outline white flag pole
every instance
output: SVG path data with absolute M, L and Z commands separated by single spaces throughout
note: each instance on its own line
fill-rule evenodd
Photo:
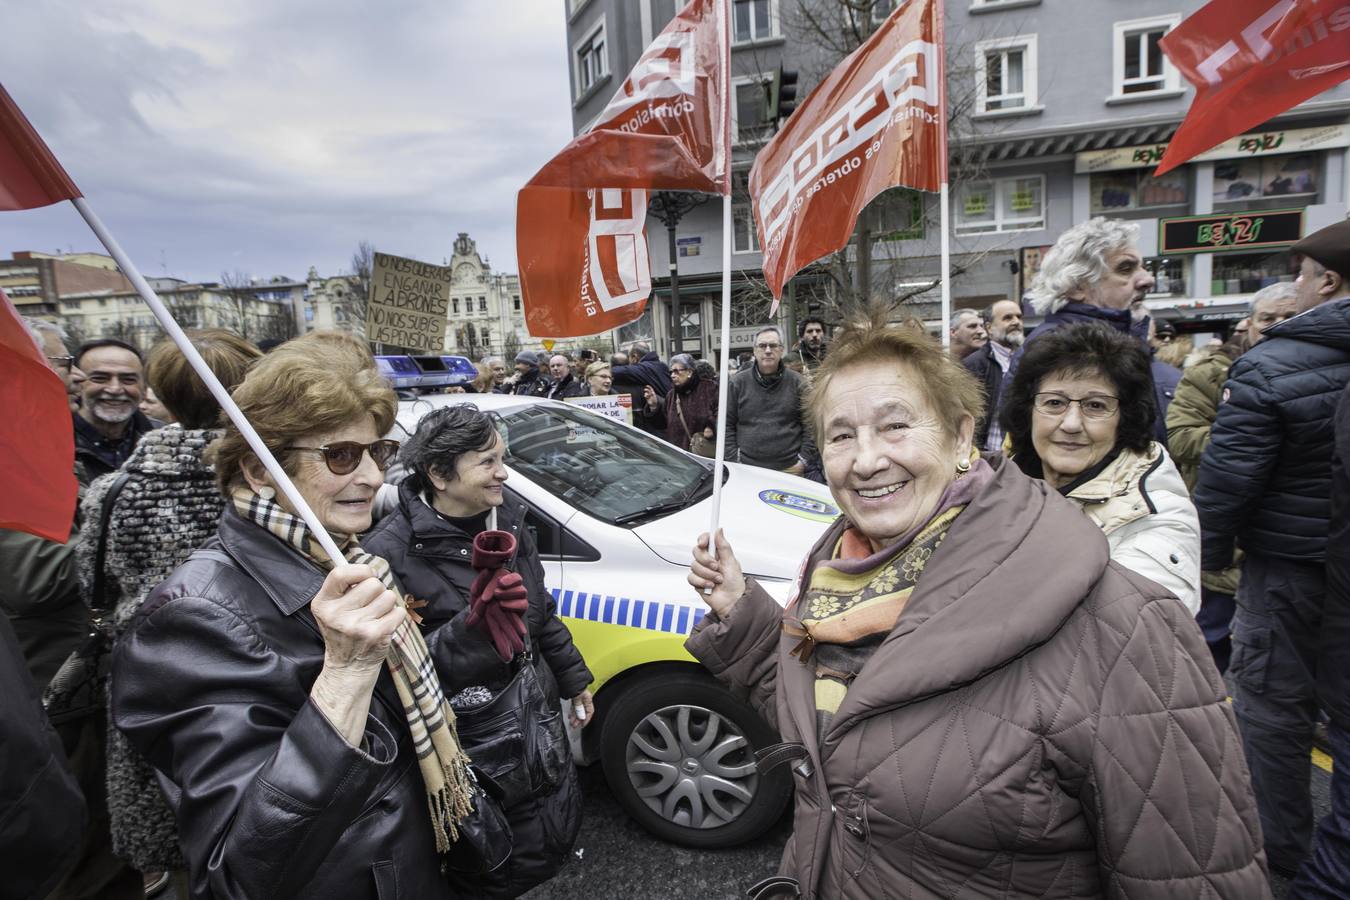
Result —
M 940 180 L 940 226 L 941 230 L 940 247 L 942 332 L 941 338 L 944 349 L 949 349 L 951 340 L 951 297 L 950 222 L 948 120 L 945 55 L 945 17 L 944 0 L 935 0 L 936 17 L 935 36 L 938 46 L 938 82 L 940 102 L 940 158 L 939 162 Z
M 723 198 L 722 219 L 722 276 L 720 342 L 722 362 L 718 388 L 718 410 L 715 440 L 714 475 L 709 533 L 710 552 L 716 557 L 716 535 L 720 519 L 721 492 L 725 466 L 725 440 L 728 398 L 731 320 L 732 197 L 731 192 L 730 104 L 731 100 L 730 71 L 730 8 L 726 0 L 722 0 L 722 21 L 719 30 L 723 65 L 722 90 L 722 127 L 723 165 L 726 182 L 726 192 Z
M 305 501 L 278 462 L 173 317 L 145 280 L 135 265 L 81 196 L 71 201 L 147 304 L 159 323 L 183 353 L 193 368 L 242 435 L 293 508 L 304 520 L 335 565 L 345 564 L 346 560 L 332 538 Z

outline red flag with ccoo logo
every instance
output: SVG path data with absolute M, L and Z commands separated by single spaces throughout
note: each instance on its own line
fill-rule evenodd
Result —
M 594 125 L 544 166 L 517 195 L 517 251 L 527 328 L 534 336 L 575 337 L 607 331 L 640 317 L 652 288 L 645 227 L 648 191 L 666 189 L 728 194 L 728 42 L 725 0 L 692 0 L 648 47 Z
M 860 211 L 879 194 L 895 185 L 936 192 L 947 176 L 939 0 L 912 0 L 893 12 L 869 39 L 830 73 L 758 156 L 751 172 L 749 188 L 764 259 L 763 272 L 777 304 L 785 284 L 802 267 L 847 245 Z
M 1169 143 L 1163 159 L 1155 174 L 1165 173 L 1226 140 L 1245 131 L 1350 78 L 1350 3 L 1338 6 L 1316 0 L 1212 0 L 1161 39 L 1160 47 L 1198 91 L 1186 117 Z

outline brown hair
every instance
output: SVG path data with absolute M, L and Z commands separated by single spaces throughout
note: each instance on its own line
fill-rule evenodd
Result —
M 217 402 L 180 348 L 170 339 L 163 339 L 153 347 L 148 357 L 146 378 L 155 394 L 166 408 L 185 429 L 204 429 L 218 427 L 221 410 Z M 228 392 L 233 390 L 244 378 L 249 368 L 263 354 L 257 347 L 232 332 L 222 329 L 187 330 L 189 340 Z
M 494 374 L 490 365 L 480 363 L 475 365 L 478 374 L 471 384 L 477 393 L 491 393 L 494 386 Z
M 850 324 L 837 334 L 823 363 L 816 371 L 806 402 L 807 411 L 819 445 L 823 438 L 822 432 L 828 391 L 834 377 L 843 371 L 869 363 L 880 363 L 906 368 L 914 375 L 930 406 L 948 434 L 954 437 L 959 435 L 963 416 L 969 415 L 978 422 L 983 414 L 985 405 L 981 385 L 968 371 L 925 334 L 918 333 L 907 325 L 889 326 L 879 314 L 868 321 Z
M 333 332 L 321 337 L 315 332 L 282 345 L 258 361 L 231 395 L 267 446 L 274 452 L 288 475 L 296 472 L 296 455 L 280 451 L 305 435 L 336 430 L 371 415 L 381 437 L 392 427 L 397 410 L 397 398 L 387 381 L 378 372 L 368 351 L 355 339 L 334 340 Z M 242 468 L 254 455 L 237 429 L 229 423 L 223 436 L 209 447 L 207 460 L 215 466 L 218 485 L 226 495 L 242 480 Z

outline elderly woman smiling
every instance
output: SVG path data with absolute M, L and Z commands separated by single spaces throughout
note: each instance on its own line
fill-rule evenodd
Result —
M 1113 560 L 1173 592 L 1194 616 L 1200 606 L 1200 534 L 1198 517 L 1181 475 L 1161 444 L 1152 439 L 1156 409 L 1149 357 L 1134 338 L 1097 324 L 1085 323 L 1058 329 L 1030 345 L 1004 397 L 1001 420 L 1015 462 L 1029 475 L 1040 478 L 1079 507 L 1106 535 Z
M 417 632 L 385 562 L 362 551 L 354 536 L 370 528 L 372 502 L 399 444 L 381 438 L 392 425 L 397 400 L 359 343 L 315 334 L 284 345 L 257 363 L 234 392 L 234 399 L 288 472 L 297 489 L 351 562 L 334 567 L 233 426 L 228 428 L 209 454 L 227 504 L 215 534 L 149 595 L 114 656 L 113 722 L 164 777 L 189 869 L 193 897 L 369 898 L 450 896 L 441 864 L 472 797 L 464 758 L 437 674 L 446 665 L 440 632 Z
M 712 608 L 685 644 L 693 655 L 776 725 L 786 743 L 762 752 L 761 768 L 789 762 L 796 780 L 795 827 L 777 877 L 758 884 L 752 896 L 825 898 L 928 897 L 1066 898 L 1191 896 L 1268 897 L 1257 819 L 1236 730 L 1202 638 L 1183 607 L 1158 586 L 1111 563 L 1105 538 L 1070 502 L 1002 457 L 972 454 L 973 425 L 981 413 L 980 386 L 924 336 L 876 325 L 846 330 L 817 373 L 809 402 L 829 487 L 844 513 L 808 554 L 785 612 L 740 568 L 732 548 L 719 533 L 715 559 L 701 536 L 688 579 Z

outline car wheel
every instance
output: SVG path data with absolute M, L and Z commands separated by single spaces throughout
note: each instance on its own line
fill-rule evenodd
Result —
M 791 780 L 783 767 L 763 776 L 755 767 L 754 753 L 780 739 L 753 709 L 729 693 L 712 678 L 697 672 L 668 672 L 630 684 L 614 702 L 606 716 L 601 739 L 601 758 L 606 778 L 621 807 L 646 830 L 665 840 L 695 848 L 731 847 L 761 835 L 779 819 L 792 791 Z

